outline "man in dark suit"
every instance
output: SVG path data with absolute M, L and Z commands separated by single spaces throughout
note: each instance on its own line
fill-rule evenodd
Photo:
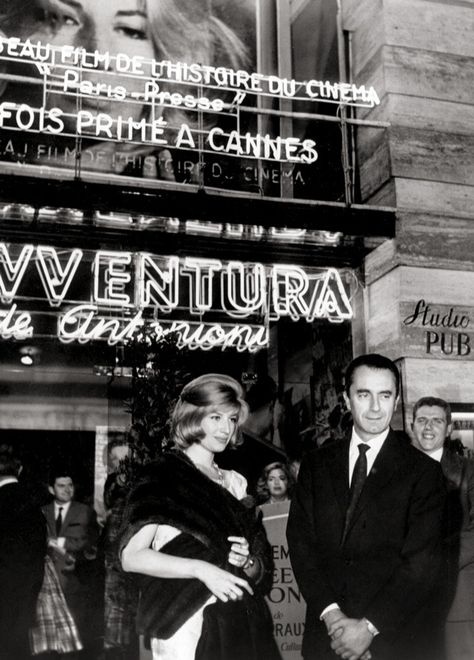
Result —
M 474 656 L 474 463 L 473 459 L 457 452 L 449 438 L 451 431 L 451 410 L 448 402 L 436 397 L 423 397 L 416 402 L 413 409 L 413 422 L 412 427 L 415 446 L 433 459 L 440 463 L 446 482 L 448 493 L 443 543 L 446 558 L 440 582 L 445 589 L 446 646 L 448 660 L 472 660 Z
M 46 547 L 46 523 L 39 507 L 31 501 L 24 488 L 17 480 L 22 467 L 10 450 L 3 446 L 0 450 L 0 660 L 23 660 L 30 657 L 29 648 L 29 629 L 33 622 L 38 594 L 42 585 Z
M 66 601 L 80 633 L 81 640 L 86 651 L 94 645 L 99 622 L 94 620 L 101 586 L 97 558 L 97 546 L 99 530 L 95 511 L 90 507 L 73 499 L 75 490 L 73 480 L 67 470 L 52 475 L 48 489 L 55 499 L 43 508 L 48 528 L 48 548 L 56 568 Z
M 399 395 L 399 372 L 392 361 L 376 353 L 357 357 L 347 368 L 345 401 L 352 414 L 353 426 L 350 437 L 327 444 L 303 457 L 297 486 L 292 500 L 287 531 L 291 561 L 299 585 L 307 604 L 303 654 L 306 659 L 380 660 L 431 660 L 430 633 L 437 622 L 432 622 L 430 604 L 441 557 L 439 549 L 444 501 L 443 477 L 439 467 L 389 428 Z

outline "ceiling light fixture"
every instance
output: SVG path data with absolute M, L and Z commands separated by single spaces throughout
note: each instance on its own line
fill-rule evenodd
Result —
M 24 346 L 19 349 L 20 355 L 20 361 L 22 365 L 29 367 L 33 366 L 38 360 L 40 352 L 40 349 L 34 346 Z

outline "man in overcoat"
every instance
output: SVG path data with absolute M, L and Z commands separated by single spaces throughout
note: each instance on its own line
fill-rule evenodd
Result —
M 449 439 L 452 427 L 450 406 L 445 400 L 432 396 L 419 399 L 414 405 L 412 427 L 415 446 L 440 464 L 445 478 L 448 493 L 443 536 L 444 559 L 440 584 L 445 592 L 446 644 L 448 660 L 472 660 L 474 656 L 474 462 L 472 458 L 457 451 L 455 443 Z
M 432 618 L 432 600 L 441 559 L 440 543 L 445 494 L 441 468 L 390 429 L 390 423 L 399 398 L 399 372 L 392 361 L 377 353 L 357 357 L 347 368 L 345 401 L 352 414 L 353 426 L 350 436 L 324 445 L 303 457 L 297 487 L 292 499 L 287 532 L 292 566 L 307 605 L 303 650 L 305 660 L 337 660 L 338 656 L 346 660 L 433 660 L 432 632 L 440 623 Z

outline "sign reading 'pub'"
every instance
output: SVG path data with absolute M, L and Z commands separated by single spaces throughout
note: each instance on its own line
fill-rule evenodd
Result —
M 421 299 L 414 303 L 401 303 L 402 334 L 405 353 L 408 356 L 418 357 L 422 355 L 435 358 L 454 359 L 474 359 L 474 329 L 473 325 L 474 313 L 474 308 L 461 307 L 436 304 Z

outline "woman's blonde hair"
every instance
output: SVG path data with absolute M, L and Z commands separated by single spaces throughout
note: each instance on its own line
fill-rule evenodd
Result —
M 204 436 L 204 432 L 202 428 L 202 422 L 205 416 L 215 411 L 230 407 L 235 408 L 237 421 L 234 432 L 230 440 L 232 447 L 242 443 L 240 428 L 247 418 L 248 414 L 248 407 L 243 397 L 243 390 L 239 383 L 231 377 L 223 374 L 210 373 L 201 376 L 188 383 L 183 389 L 173 412 L 171 420 L 171 434 L 174 444 L 181 449 L 186 449 L 192 444 L 201 441 Z

